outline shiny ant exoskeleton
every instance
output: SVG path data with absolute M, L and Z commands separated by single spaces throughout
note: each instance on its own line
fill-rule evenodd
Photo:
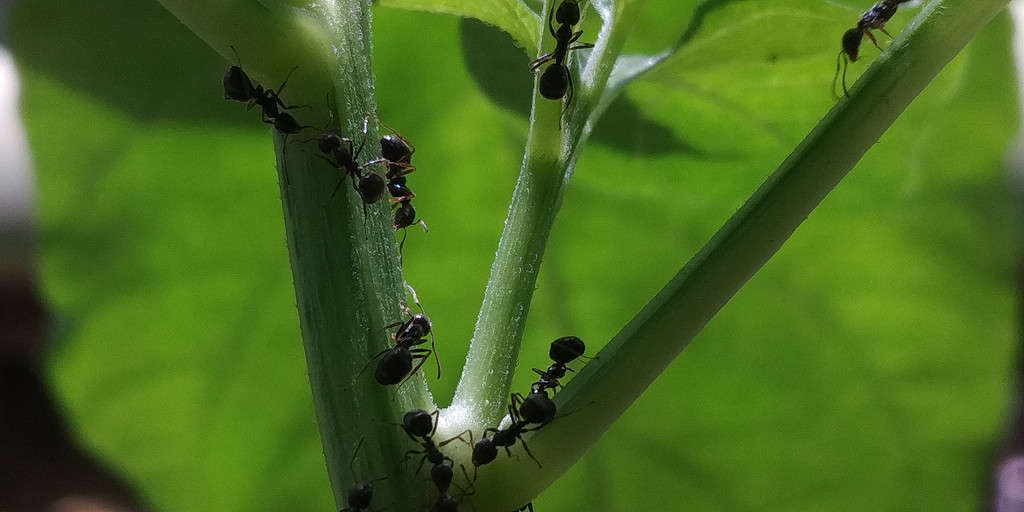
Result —
M 457 501 L 449 495 L 448 491 L 453 483 L 453 460 L 441 452 L 439 448 L 457 439 L 464 441 L 460 435 L 436 444 L 431 439 L 436 432 L 440 411 L 436 411 L 432 414 L 420 409 L 416 409 L 406 413 L 403 418 L 402 427 L 412 440 L 422 446 L 423 450 L 411 450 L 405 453 L 406 458 L 413 455 L 423 454 L 420 464 L 417 468 L 416 475 L 421 470 L 424 463 L 429 460 L 432 465 L 431 470 L 431 479 L 440 494 L 431 506 L 431 510 L 446 511 L 456 511 L 458 507 Z M 463 466 L 463 474 L 469 482 L 469 478 Z
M 517 402 L 514 398 L 508 407 L 511 424 L 503 429 L 491 427 L 486 428 L 483 433 L 483 438 L 474 442 L 472 438 L 472 432 L 469 432 L 472 445 L 472 461 L 474 465 L 474 482 L 478 467 L 492 462 L 497 456 L 499 447 L 504 447 L 508 456 L 512 456 L 510 449 L 518 439 L 528 455 L 539 467 L 543 467 L 530 450 L 522 436 L 525 433 L 540 429 L 540 427 L 528 428 L 529 422 L 522 417 L 517 406 Z M 488 433 L 494 433 L 489 438 Z
M 540 378 L 531 387 L 531 394 L 535 391 L 542 391 L 548 389 L 556 391 L 561 385 L 559 379 L 564 378 L 567 371 L 574 371 L 566 365 L 578 358 L 582 357 L 585 351 L 585 343 L 579 338 L 575 336 L 567 336 L 556 339 L 552 342 L 549 349 L 549 356 L 553 362 L 546 370 L 532 369 Z
M 529 68 L 531 72 L 536 73 L 543 64 L 549 61 L 553 61 L 542 74 L 539 80 L 538 89 L 543 97 L 553 100 L 562 99 L 568 93 L 562 114 L 567 110 L 573 99 L 573 84 L 570 72 L 566 64 L 569 51 L 595 47 L 589 43 L 572 44 L 580 38 L 582 31 L 573 32 L 573 26 L 580 22 L 580 10 L 577 0 L 563 0 L 556 12 L 552 2 L 547 22 L 550 34 L 556 39 L 556 46 L 554 51 L 541 56 L 530 63 Z M 552 24 L 553 14 L 560 27 L 556 30 Z
M 361 164 L 357 160 L 365 145 L 368 132 L 368 116 L 363 120 L 362 139 L 357 149 L 354 146 L 353 139 L 332 133 L 325 133 L 318 138 L 318 148 L 323 155 L 317 155 L 329 163 L 334 167 L 343 171 L 352 181 L 353 188 L 357 191 L 364 205 L 364 214 L 366 205 L 375 203 L 383 196 L 386 190 L 386 183 L 383 177 L 371 171 L 363 172 L 367 167 L 388 162 L 384 157 Z M 346 176 L 341 176 L 329 197 L 333 200 Z
M 340 510 L 339 512 L 359 512 L 368 509 L 373 498 L 374 488 L 373 483 L 385 480 L 389 477 L 385 476 L 365 483 L 357 482 L 350 487 L 347 497 L 347 507 Z M 350 464 L 350 471 L 354 480 L 358 480 L 355 469 L 355 461 L 365 438 L 361 438 L 354 451 Z
M 293 72 L 298 68 L 292 68 L 277 90 L 266 88 L 259 84 L 254 84 L 250 78 L 240 65 L 232 65 L 226 71 L 223 80 L 223 85 L 226 99 L 247 103 L 247 111 L 258 105 L 261 109 L 261 121 L 272 126 L 279 132 L 285 134 L 284 146 L 286 147 L 288 135 L 298 133 L 309 127 L 300 124 L 290 113 L 283 111 L 288 109 L 305 108 L 307 105 L 286 105 L 280 96 Z M 236 49 L 231 46 L 236 58 L 240 62 Z
M 856 62 L 859 57 L 859 49 L 864 35 L 866 35 L 878 49 L 882 50 L 871 30 L 873 29 L 881 31 L 891 38 L 890 34 L 883 28 L 896 12 L 899 4 L 907 2 L 912 0 L 882 0 L 872 6 L 869 10 L 862 14 L 856 26 L 846 31 L 842 37 L 842 47 L 837 56 L 836 72 L 833 79 L 832 88 L 833 96 L 838 97 L 835 87 L 842 67 L 842 83 L 845 96 L 849 97 L 846 82 L 846 70 L 849 62 Z
M 414 314 L 402 303 L 402 310 L 411 317 L 407 321 L 390 324 L 384 328 L 388 329 L 396 326 L 400 328 L 391 336 L 396 343 L 392 347 L 383 349 L 372 357 L 358 374 L 361 375 L 374 360 L 380 358 L 375 373 L 375 380 L 382 385 L 390 385 L 399 384 L 416 372 L 434 352 L 435 346 L 432 334 L 430 339 L 431 349 L 419 348 L 413 348 L 428 341 L 424 338 L 431 333 L 432 325 L 428 317 L 423 314 Z M 438 371 L 437 378 L 441 377 L 441 368 L 439 359 L 435 356 Z M 413 360 L 420 360 L 414 368 Z M 418 301 L 413 291 L 414 300 L 418 305 Z
M 401 252 L 407 236 L 407 228 L 415 224 L 420 224 L 424 231 L 428 230 L 426 223 L 422 219 L 416 220 L 416 212 L 411 202 L 416 194 L 408 187 L 406 176 L 416 169 L 411 163 L 412 156 L 415 152 L 415 146 L 396 131 L 382 122 L 378 119 L 379 123 L 392 132 L 380 139 L 381 152 L 388 165 L 387 178 L 387 190 L 392 197 L 391 201 L 396 204 L 393 220 L 393 226 L 394 230 L 403 229 L 403 235 L 399 247 Z

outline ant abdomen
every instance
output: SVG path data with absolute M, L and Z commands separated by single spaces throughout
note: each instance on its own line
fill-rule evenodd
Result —
M 569 72 L 566 66 L 555 63 L 549 66 L 540 77 L 538 88 L 541 95 L 548 99 L 556 100 L 564 97 L 569 86 Z

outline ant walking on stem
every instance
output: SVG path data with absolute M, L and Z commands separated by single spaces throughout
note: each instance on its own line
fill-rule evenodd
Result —
M 846 72 L 849 62 L 856 62 L 859 57 L 859 49 L 865 34 L 880 51 L 882 50 L 871 30 L 879 30 L 891 38 L 893 37 L 884 29 L 885 25 L 895 14 L 899 5 L 912 0 L 882 0 L 872 6 L 869 10 L 862 14 L 856 26 L 843 33 L 841 49 L 837 56 L 837 63 L 832 85 L 833 96 L 838 98 L 836 91 L 836 83 L 842 69 L 842 84 L 845 97 L 849 97 L 846 81 Z
M 374 492 L 374 483 L 385 480 L 389 477 L 385 476 L 371 480 L 365 483 L 357 482 L 350 487 L 347 497 L 347 507 L 340 510 L 339 512 L 360 512 L 369 508 Z M 361 437 L 354 451 L 350 464 L 350 471 L 353 479 L 358 480 L 355 469 L 355 462 L 358 453 L 365 439 Z
M 577 0 L 563 0 L 556 12 L 553 3 L 547 20 L 549 32 L 556 40 L 556 46 L 553 51 L 541 56 L 530 63 L 529 68 L 531 72 L 536 73 L 543 64 L 550 61 L 554 61 L 541 75 L 538 85 L 539 92 L 546 98 L 553 100 L 562 99 L 568 93 L 561 115 L 564 115 L 572 101 L 574 88 L 570 72 L 566 64 L 569 51 L 595 47 L 589 43 L 580 43 L 573 45 L 582 35 L 582 31 L 573 32 L 573 26 L 579 23 L 581 15 Z M 552 23 L 552 15 L 560 25 L 556 31 Z M 560 115 L 558 123 L 562 124 Z

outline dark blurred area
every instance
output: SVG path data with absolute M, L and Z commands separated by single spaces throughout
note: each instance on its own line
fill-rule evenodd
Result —
M 38 291 L 34 245 L 33 206 L 0 194 L 0 510 L 7 512 L 91 512 L 144 510 L 130 487 L 81 447 L 69 429 L 45 379 L 43 362 L 46 357 L 52 322 Z M 26 149 L 20 129 L 0 130 L 0 135 L 9 139 L 0 145 L 5 151 L 0 156 L 0 182 L 8 187 L 8 192 L 31 196 L 31 183 Z M 8 69 L 0 69 L 0 100 L 14 105 L 17 86 L 11 61 L 6 56 L 5 22 L 10 0 L 0 0 L 0 54 L 0 66 Z M 0 119 L 1 126 L 18 125 L 17 108 L 0 108 L 0 113 L 14 119 Z

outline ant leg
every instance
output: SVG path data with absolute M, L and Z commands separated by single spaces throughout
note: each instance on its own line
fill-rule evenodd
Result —
M 844 56 L 843 60 L 842 81 L 843 88 L 845 97 L 849 97 L 849 94 L 846 83 L 846 72 L 848 67 L 848 63 L 849 63 L 848 59 Z
M 434 416 L 433 423 L 433 427 L 428 437 L 432 437 L 435 434 L 438 427 L 439 421 L 440 410 L 438 409 L 431 414 Z
M 364 116 L 362 134 L 362 139 L 358 149 L 353 153 L 352 152 L 354 161 L 361 152 L 364 147 L 367 138 L 368 132 L 368 123 L 369 115 Z
M 421 461 L 414 475 L 418 475 L 427 459 L 427 455 L 424 455 L 421 459 Z
M 500 431 L 498 428 L 491 427 L 487 427 L 483 432 L 483 437 L 486 438 L 489 432 L 496 433 Z
M 880 30 L 887 36 L 891 39 L 894 37 L 883 27 L 879 27 L 879 31 Z
M 579 43 L 579 44 L 569 47 L 568 50 L 569 51 L 584 49 L 593 48 L 595 47 L 595 45 L 590 43 Z
M 287 162 L 286 158 L 287 144 L 288 133 L 285 133 L 283 138 L 282 147 L 282 152 L 281 165 L 282 173 L 286 185 L 290 185 L 290 180 L 287 171 Z
M 836 64 L 836 68 L 832 83 L 832 94 L 834 99 L 839 99 L 838 95 L 836 91 L 836 85 L 840 74 L 840 70 L 843 56 L 844 52 L 841 50 L 837 55 Z
M 541 56 L 534 60 L 529 64 L 529 69 L 531 73 L 536 73 L 542 64 L 554 59 L 553 55 L 552 53 L 548 53 Z
M 437 379 L 439 380 L 441 377 L 441 364 L 439 358 L 435 355 L 435 360 L 437 368 Z M 431 353 L 436 351 L 435 339 L 435 335 L 431 331 Z
M 549 32 L 555 39 L 559 38 L 554 28 L 552 23 L 555 4 L 554 0 L 552 0 L 551 7 L 549 10 L 548 23 Z
M 420 369 L 427 359 L 429 358 L 431 351 L 427 349 L 411 349 L 413 359 L 419 359 L 418 363 L 412 370 L 402 381 L 399 385 L 400 386 Z
M 355 472 L 355 462 L 358 453 L 366 437 L 361 437 L 353 453 L 353 455 L 350 461 L 350 469 L 351 475 L 355 481 L 357 479 Z
M 571 73 L 567 75 L 568 81 L 567 80 L 568 87 L 566 99 L 565 103 L 560 113 L 558 120 L 558 127 L 561 131 L 562 123 L 562 119 L 568 111 L 570 107 L 572 100 L 574 96 L 574 86 L 572 78 Z
M 872 42 L 880 51 L 884 51 L 883 50 L 879 45 L 876 38 L 875 37 L 870 31 L 870 30 L 865 29 L 864 32 Z
M 471 440 L 468 445 L 472 446 L 473 442 L 473 435 L 471 430 L 468 429 L 461 432 L 457 435 L 453 437 L 438 443 L 438 447 L 443 447 L 453 441 L 457 439 L 465 443 L 467 442 L 462 437 L 462 435 L 469 433 Z
M 527 443 L 520 436 L 519 438 L 520 442 L 528 456 L 536 462 L 539 468 L 542 468 L 542 465 L 536 457 L 532 453 L 528 447 Z
M 366 370 L 371 363 L 383 355 L 387 352 L 391 350 L 391 348 L 387 348 L 382 350 L 369 359 L 357 375 L 356 379 L 357 381 Z

